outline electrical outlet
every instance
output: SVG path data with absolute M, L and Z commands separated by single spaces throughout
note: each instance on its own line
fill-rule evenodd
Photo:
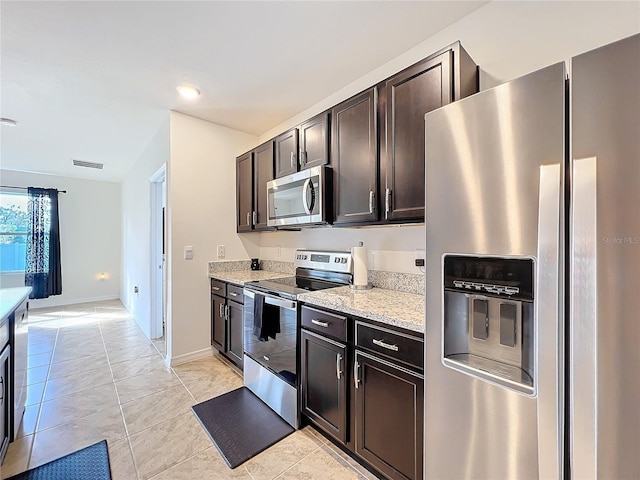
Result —
M 418 267 L 424 267 L 425 265 L 425 250 L 423 249 L 416 249 L 415 252 L 415 266 Z
M 225 246 L 223 245 L 218 245 L 217 248 L 217 257 L 220 258 L 225 258 Z
M 133 290 L 134 294 L 138 294 L 139 292 L 139 288 L 138 286 L 134 286 Z

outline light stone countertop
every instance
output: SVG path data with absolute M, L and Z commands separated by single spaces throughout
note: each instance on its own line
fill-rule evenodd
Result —
M 400 327 L 417 332 L 424 333 L 425 329 L 425 297 L 421 295 L 375 287 L 369 290 L 355 291 L 346 286 L 299 294 L 297 298 L 305 303 L 364 318 Z M 262 270 L 256 271 L 246 270 L 218 271 L 209 274 L 210 278 L 242 286 L 249 282 L 287 277 L 291 275 L 283 273 Z
M 31 287 L 17 287 L 15 288 L 8 288 L 0 289 L 0 319 L 3 320 L 13 312 L 28 296 L 31 291 Z
M 425 329 L 425 297 L 421 295 L 402 292 L 375 287 L 369 290 L 354 291 L 347 286 L 305 293 L 298 295 L 298 300 L 310 305 L 320 306 L 328 309 L 369 319 L 400 327 L 417 332 L 424 333 Z
M 292 276 L 285 273 L 281 273 L 261 270 L 254 271 L 250 270 L 243 270 L 241 271 L 218 271 L 209 274 L 209 278 L 213 278 L 222 281 L 238 285 L 244 286 L 245 283 L 253 281 L 267 280 L 277 278 L 282 278 Z

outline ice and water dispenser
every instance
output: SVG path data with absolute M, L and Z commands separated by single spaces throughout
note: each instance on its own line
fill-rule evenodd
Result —
M 482 257 L 459 255 L 444 255 L 444 318 L 443 363 L 448 366 L 487 381 L 530 395 L 534 395 L 534 337 L 534 261 L 529 258 Z

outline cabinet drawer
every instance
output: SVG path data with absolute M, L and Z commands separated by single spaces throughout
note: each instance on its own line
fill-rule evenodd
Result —
M 418 368 L 423 370 L 424 360 L 424 342 L 418 338 L 399 332 L 356 321 L 355 326 L 355 344 L 357 348 L 381 354 L 393 359 Z
M 301 326 L 315 332 L 346 342 L 347 338 L 346 331 L 346 317 L 315 309 L 304 305 L 301 310 L 302 314 Z
M 227 295 L 228 299 L 237 302 L 241 304 L 243 303 L 243 288 L 235 285 L 229 284 L 228 283 L 227 290 Z
M 211 293 L 217 295 L 224 297 L 226 296 L 226 283 L 219 281 L 220 280 L 211 279 Z

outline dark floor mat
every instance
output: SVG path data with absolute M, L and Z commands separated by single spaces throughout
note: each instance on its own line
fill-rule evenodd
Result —
M 235 390 L 193 406 L 192 410 L 229 466 L 233 469 L 295 431 L 294 429 L 257 397 L 246 386 Z
M 111 480 L 110 467 L 107 445 L 106 439 L 102 441 L 62 457 L 40 466 L 13 476 L 6 480 Z

